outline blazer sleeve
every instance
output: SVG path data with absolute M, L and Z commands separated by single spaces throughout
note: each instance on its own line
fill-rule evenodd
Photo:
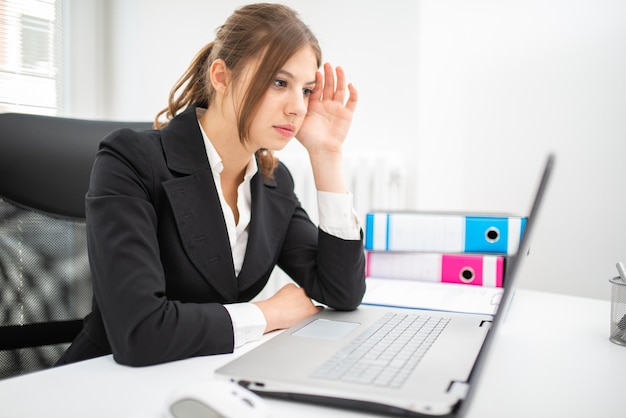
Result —
M 332 235 L 325 232 L 313 224 L 308 215 L 298 202 L 289 224 L 280 254 L 278 264 L 293 280 L 305 289 L 307 295 L 319 302 L 338 310 L 355 310 L 361 302 L 365 292 L 365 259 L 362 230 L 360 240 L 345 240 Z M 293 181 L 287 169 L 281 164 L 276 171 L 277 183 L 289 187 L 292 195 L 297 200 L 293 192 Z
M 149 365 L 196 356 L 232 352 L 234 344 L 232 322 L 224 306 L 218 303 L 183 303 L 166 297 L 166 278 L 161 264 L 157 231 L 159 220 L 152 201 L 159 186 L 153 171 L 164 164 L 159 139 L 150 138 L 150 134 L 124 130 L 114 133 L 103 141 L 94 165 L 86 201 L 88 250 L 92 269 L 95 300 L 101 312 L 106 332 L 115 360 L 120 363 L 135 366 Z

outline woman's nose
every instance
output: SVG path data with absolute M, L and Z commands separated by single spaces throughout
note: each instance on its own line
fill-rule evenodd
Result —
M 303 116 L 306 114 L 308 105 L 308 98 L 301 92 L 296 92 L 298 93 L 291 94 L 285 108 L 287 114 L 298 116 Z

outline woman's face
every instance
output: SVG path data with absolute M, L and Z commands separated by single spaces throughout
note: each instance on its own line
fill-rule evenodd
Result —
M 315 77 L 317 70 L 317 61 L 316 56 L 312 48 L 307 46 L 295 53 L 279 71 L 272 84 L 267 91 L 250 126 L 249 143 L 253 151 L 263 148 L 274 150 L 281 150 L 294 137 L 299 130 L 307 113 L 309 96 L 315 86 Z

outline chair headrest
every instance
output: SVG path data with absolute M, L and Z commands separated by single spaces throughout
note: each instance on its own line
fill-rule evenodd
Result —
M 85 218 L 84 198 L 88 188 L 90 173 L 100 141 L 110 132 L 119 128 L 129 128 L 137 130 L 151 129 L 152 124 L 148 122 L 128 122 L 89 120 L 14 113 L 0 114 L 0 197 L 17 205 L 60 217 Z

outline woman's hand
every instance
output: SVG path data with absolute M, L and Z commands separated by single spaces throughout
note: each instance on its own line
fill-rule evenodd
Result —
M 347 83 L 345 73 L 341 67 L 336 67 L 336 79 L 334 68 L 327 62 L 324 66 L 324 76 L 318 71 L 316 75 L 316 86 L 309 98 L 307 114 L 301 127 L 296 136 L 307 150 L 310 158 L 317 190 L 329 192 L 347 193 L 342 165 L 342 146 L 347 136 L 357 102 L 358 94 L 354 86 Z
M 324 77 L 319 70 L 316 74 L 316 84 L 315 88 L 309 97 L 307 114 L 301 127 L 296 137 L 310 153 L 319 152 L 339 152 L 348 132 L 357 102 L 357 92 L 352 84 L 347 84 L 345 73 L 341 67 L 336 67 L 336 80 L 335 76 L 335 69 L 327 62 L 324 66 Z
M 265 317 L 267 323 L 265 332 L 281 329 L 285 329 L 314 314 L 324 308 L 314 305 L 303 289 L 291 283 L 289 283 L 280 289 L 276 294 L 264 301 L 254 302 L 261 310 Z

